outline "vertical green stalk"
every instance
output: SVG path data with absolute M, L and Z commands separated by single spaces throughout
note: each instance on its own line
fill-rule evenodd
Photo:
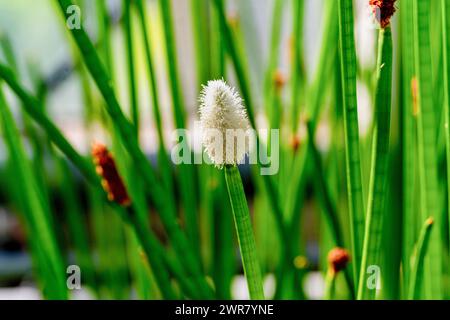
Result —
M 402 151 L 403 188 L 403 202 L 402 206 L 403 216 L 402 262 L 403 268 L 404 288 L 408 287 L 410 271 L 409 264 L 416 238 L 416 228 L 415 205 L 416 198 L 414 186 L 416 179 L 415 167 L 417 162 L 415 158 L 416 148 L 415 118 L 413 114 L 414 104 L 412 90 L 412 82 L 415 75 L 414 66 L 414 50 L 410 50 L 414 47 L 413 12 L 413 5 L 412 0 L 401 0 L 400 5 L 401 31 L 402 50 L 401 48 L 402 60 L 401 68 L 402 82 Z
M 303 28 L 304 6 L 304 0 L 292 0 L 293 8 L 293 35 L 292 44 L 293 42 L 292 54 L 291 95 L 291 109 L 292 131 L 295 134 L 298 128 L 300 104 L 300 94 L 302 90 L 302 83 L 304 79 L 303 64 Z
M 72 239 L 77 260 L 84 273 L 84 278 L 87 284 L 95 288 L 96 280 L 93 259 L 90 252 L 89 242 L 89 238 L 82 210 L 78 196 L 78 191 L 76 183 L 67 161 L 60 156 L 55 154 L 55 165 L 61 173 L 61 178 L 60 182 L 62 185 L 61 190 L 65 205 L 64 210 L 67 217 L 67 222 L 69 227 L 70 235 Z
M 219 186 L 213 193 L 213 206 L 212 211 L 214 228 L 213 235 L 214 250 L 213 263 L 214 270 L 213 275 L 216 291 L 217 299 L 231 299 L 231 283 L 234 276 L 235 264 L 235 254 L 233 238 L 233 218 L 228 214 L 231 210 L 229 202 L 223 203 L 223 195 L 226 191 L 225 181 L 224 176 L 220 175 L 215 179 L 219 179 Z M 214 171 L 218 171 L 213 168 Z
M 388 177 L 390 126 L 392 79 L 392 57 L 393 53 L 391 28 L 388 26 L 379 30 L 379 40 L 377 70 L 377 85 L 375 99 L 375 122 L 373 131 L 372 154 L 371 172 L 370 176 L 368 202 L 361 267 L 358 291 L 358 299 L 375 299 L 376 288 L 368 288 L 366 284 L 366 268 L 371 265 L 380 265 L 382 226 L 383 217 L 387 193 Z
M 320 204 L 324 213 L 324 222 L 328 225 L 331 232 L 333 246 L 344 248 L 345 246 L 343 234 L 337 212 L 336 206 L 332 199 L 331 193 L 325 176 L 325 172 L 319 152 L 316 147 L 314 141 L 314 130 L 312 122 L 307 123 L 308 138 L 309 140 L 307 144 L 310 151 L 313 162 L 318 176 L 314 178 L 314 184 L 315 192 L 319 199 Z M 349 290 L 354 297 L 354 283 L 347 267 L 344 271 L 347 284 L 348 284 Z
M 433 218 L 428 218 L 424 224 L 421 230 L 418 241 L 417 241 L 413 263 L 411 270 L 411 275 L 409 284 L 408 299 L 419 299 L 421 293 L 420 289 L 424 278 L 424 259 L 426 255 L 428 248 L 433 222 Z
M 265 76 L 264 82 L 264 86 L 265 102 L 269 101 L 270 93 L 274 88 L 274 81 L 273 81 L 276 69 L 278 64 L 281 33 L 282 22 L 283 12 L 285 1 L 283 0 L 275 0 L 273 7 L 272 28 L 271 32 L 268 65 Z M 267 104 L 265 108 L 268 108 Z
M 14 123 L 13 117 L 6 103 L 1 84 L 0 87 L 0 119 L 12 162 L 16 168 L 17 180 L 22 187 L 21 192 L 23 196 L 24 206 L 29 214 L 30 221 L 28 221 L 32 234 L 31 241 L 36 240 L 43 251 L 44 256 L 41 261 L 54 280 L 46 282 L 47 287 L 43 289 L 47 298 L 54 299 L 67 299 L 67 290 L 64 271 L 65 271 L 63 259 L 59 250 L 56 236 L 51 227 L 50 214 L 48 211 L 48 204 L 45 203 L 40 192 L 37 180 L 19 137 L 20 135 L 18 130 Z
M 320 53 L 319 60 L 312 84 L 308 96 L 308 103 L 307 118 L 315 132 L 316 126 L 319 119 L 320 111 L 324 103 L 326 97 L 323 93 L 327 91 L 328 78 L 330 73 L 332 73 L 334 64 L 337 60 L 337 40 L 338 32 L 329 32 L 329 30 L 336 30 L 338 27 L 338 19 L 336 15 L 337 3 L 335 0 L 327 0 L 325 5 L 326 9 L 324 15 L 324 19 L 325 23 L 323 29 L 324 30 Z M 300 190 L 304 190 L 304 185 L 307 157 L 310 157 L 310 149 L 305 145 L 296 157 L 294 171 L 289 174 L 290 187 L 288 189 L 288 200 L 286 206 L 289 218 L 297 216 L 300 211 L 301 195 Z M 293 218 L 292 221 L 298 221 L 298 218 Z
M 128 91 L 130 99 L 131 117 L 133 125 L 134 124 L 137 136 L 139 135 L 139 111 L 138 98 L 136 84 L 135 67 L 134 56 L 133 27 L 132 12 L 131 8 L 132 4 L 130 0 L 123 0 L 122 5 L 124 12 L 124 22 L 123 20 L 125 38 L 126 44 L 126 50 L 128 78 Z
M 191 16 L 195 49 L 197 83 L 200 90 L 201 84 L 205 83 L 209 80 L 210 70 L 210 60 L 209 49 L 211 45 L 209 41 L 208 15 L 209 5 L 207 0 L 191 0 Z M 215 33 L 214 36 L 218 36 Z
M 227 22 L 226 17 L 224 4 L 224 0 L 214 0 L 216 11 L 218 15 L 218 19 L 220 23 L 220 30 L 222 34 L 226 49 L 227 54 L 229 55 L 233 63 L 234 68 L 242 95 L 245 102 L 247 114 L 248 114 L 249 120 L 253 128 L 256 128 L 256 123 L 254 113 L 252 98 L 250 92 L 249 79 L 248 81 L 247 75 L 243 66 L 243 62 L 240 56 L 239 56 L 237 47 L 235 42 L 233 36 L 231 29 Z
M 430 0 L 414 0 L 414 10 L 415 60 L 418 84 L 418 154 L 421 194 L 421 206 L 422 218 L 426 220 L 426 216 L 431 215 L 435 216 L 436 231 L 431 235 L 430 240 L 429 249 L 425 258 L 425 293 L 427 298 L 438 299 L 442 298 L 443 237 L 441 216 L 440 213 L 438 175 L 437 166 L 436 130 L 435 117 L 435 108 L 433 100 L 431 52 L 430 27 L 431 14 L 430 13 Z
M 447 162 L 447 177 L 449 176 L 450 170 L 450 15 L 450 1 L 442 0 L 442 31 L 444 66 L 444 84 L 445 118 L 445 136 L 446 140 Z M 450 179 L 447 178 L 448 206 L 448 224 L 450 227 Z M 450 230 L 448 230 L 449 238 L 450 236 Z M 450 247 L 450 237 L 448 241 Z
M 320 204 L 325 215 L 326 224 L 329 225 L 332 235 L 333 245 L 337 247 L 345 247 L 343 237 L 342 229 L 337 215 L 337 211 L 334 203 L 332 200 L 331 194 L 326 180 L 325 171 L 320 154 L 315 145 L 314 138 L 314 133 L 312 123 L 308 121 L 307 125 L 308 135 L 308 145 L 315 168 L 316 176 L 314 180 L 315 193 L 319 199 Z
M 218 79 L 221 77 L 225 77 L 226 72 L 225 45 L 222 33 L 221 32 L 221 24 L 219 12 L 215 8 L 212 3 L 209 9 L 210 9 L 210 25 L 212 32 L 210 32 L 210 42 L 211 48 L 210 52 L 211 56 L 211 77 Z M 218 4 L 222 7 L 223 12 L 223 1 Z
M 165 39 L 167 62 L 170 83 L 172 102 L 176 128 L 181 129 L 186 128 L 185 123 L 186 117 L 185 113 L 184 98 L 182 93 L 178 68 L 178 62 L 176 48 L 176 41 L 173 26 L 173 18 L 170 0 L 159 0 L 160 8 L 162 16 L 163 22 Z M 179 178 L 181 196 L 184 207 L 186 222 L 186 226 L 188 237 L 191 242 L 197 256 L 200 257 L 198 250 L 200 248 L 199 241 L 199 237 L 198 220 L 196 204 L 196 191 L 194 187 L 195 173 L 193 166 L 186 164 L 179 164 L 180 180 Z M 191 158 L 191 152 L 188 147 L 187 149 Z M 185 138 L 182 143 L 187 143 Z
M 267 68 L 265 72 L 264 85 L 264 103 L 266 115 L 271 128 L 280 128 L 282 114 L 281 101 L 282 90 L 284 86 L 277 83 L 276 77 L 277 67 L 279 62 L 280 44 L 282 21 L 285 4 L 285 1 L 281 0 L 275 0 L 273 8 L 272 25 L 270 40 L 269 54 Z M 270 141 L 268 141 L 268 145 L 270 145 Z
M 308 102 L 306 116 L 314 134 L 326 96 L 327 89 L 329 82 L 327 79 L 332 72 L 337 59 L 338 18 L 336 15 L 337 5 L 337 1 L 333 0 L 327 0 L 325 3 L 324 22 L 321 49 L 317 66 L 311 86 L 308 91 Z M 311 159 L 310 148 L 306 145 L 298 153 L 294 162 L 294 167 L 292 172 L 288 175 L 289 187 L 286 189 L 288 194 L 285 208 L 287 212 L 287 216 L 292 220 L 289 222 L 291 230 L 295 226 L 300 218 L 301 205 L 306 182 L 308 158 Z M 295 232 L 290 232 L 292 239 L 295 235 Z M 337 30 L 331 33 L 330 30 Z M 306 140 L 306 144 L 310 142 Z
M 338 38 L 338 17 L 336 16 L 336 12 L 338 3 L 334 0 L 326 0 L 325 3 L 323 33 L 319 59 L 312 83 L 308 93 L 308 98 L 307 119 L 312 122 L 313 128 L 315 129 L 326 98 L 325 91 L 326 93 L 329 83 L 327 80 L 332 72 L 335 64 L 338 60 Z
M 109 74 L 111 79 L 114 79 L 113 64 L 111 53 L 111 19 L 108 11 L 107 2 L 109 0 L 96 0 L 97 7 L 96 8 L 98 12 L 98 19 L 99 37 L 101 40 L 101 45 L 100 50 L 103 52 L 102 57 L 104 58 L 104 62 L 106 69 Z
M 251 219 L 240 175 L 237 166 L 225 166 L 225 177 L 234 218 L 240 249 L 242 261 L 251 299 L 259 300 L 263 300 L 264 296 L 261 273 L 256 251 L 256 246 L 251 223 Z
M 154 67 L 153 57 L 153 53 L 151 48 L 151 44 L 148 32 L 147 16 L 146 3 L 142 0 L 137 0 L 136 3 L 141 29 L 142 35 L 142 40 L 144 44 L 147 61 L 147 68 L 150 85 L 150 90 L 152 97 L 153 116 L 155 121 L 159 144 L 158 155 L 158 163 L 161 168 L 163 179 L 167 185 L 167 189 L 171 192 L 173 191 L 173 183 L 170 159 L 169 158 L 165 148 L 166 148 L 163 130 L 162 119 L 160 112 L 159 94 L 156 76 L 156 71 Z
M 330 300 L 334 299 L 335 294 L 336 280 L 336 273 L 329 269 L 327 272 L 325 279 L 325 292 L 324 299 L 326 300 Z
M 354 36 L 354 30 L 353 5 L 352 0 L 339 0 L 339 20 L 340 24 L 339 29 L 341 67 L 344 113 L 345 149 L 346 159 L 347 189 L 349 206 L 350 228 L 352 245 L 353 261 L 353 269 L 354 279 L 356 279 L 360 269 L 360 262 L 362 251 L 362 246 L 364 222 L 364 214 L 361 173 L 358 119 L 356 84 L 356 72 L 357 66 Z
M 185 128 L 185 109 L 178 70 L 178 61 L 176 49 L 176 41 L 173 26 L 173 18 L 171 5 L 171 1 L 167 0 L 159 0 L 159 2 L 164 30 L 165 41 L 167 61 L 167 65 L 169 74 L 169 78 L 172 95 L 172 101 L 174 110 L 175 123 L 178 128 Z

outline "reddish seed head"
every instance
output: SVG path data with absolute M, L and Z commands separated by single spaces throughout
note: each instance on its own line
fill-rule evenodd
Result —
M 281 90 L 284 86 L 286 83 L 286 78 L 283 73 L 279 70 L 276 70 L 274 74 L 273 79 L 275 86 L 275 87 L 277 90 Z
M 109 200 L 117 203 L 122 206 L 126 206 L 130 205 L 131 201 L 129 197 L 125 186 L 119 174 L 114 160 L 112 156 L 109 152 L 105 145 L 98 143 L 94 143 L 92 146 L 92 151 L 93 161 L 96 167 L 96 171 L 98 175 L 102 178 L 101 183 L 108 196 Z
M 301 144 L 301 141 L 298 135 L 297 136 L 296 134 L 292 136 L 291 139 L 290 143 L 291 147 L 294 151 L 295 153 L 298 150 Z
M 372 8 L 373 14 L 374 14 L 376 19 L 380 24 L 381 28 L 385 29 L 388 25 L 389 27 L 391 17 L 393 16 L 396 11 L 395 4 L 396 0 L 369 0 L 369 3 Z
M 328 256 L 328 260 L 331 270 L 335 273 L 337 273 L 345 268 L 350 260 L 350 256 L 348 251 L 342 248 L 334 248 L 329 252 Z

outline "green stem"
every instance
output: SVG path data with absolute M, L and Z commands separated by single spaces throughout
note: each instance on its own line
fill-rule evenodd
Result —
M 176 128 L 181 129 L 186 128 L 185 122 L 186 118 L 183 93 L 181 89 L 180 78 L 178 70 L 178 62 L 176 50 L 176 40 L 173 28 L 173 18 L 171 5 L 171 1 L 167 0 L 159 0 L 160 7 L 163 21 L 166 49 L 167 62 L 172 101 Z M 191 242 L 198 261 L 200 256 L 197 248 L 200 248 L 197 210 L 196 201 L 196 190 L 194 187 L 194 182 L 196 178 L 193 166 L 186 164 L 179 164 L 180 179 L 179 180 L 181 197 L 184 205 L 185 220 L 188 237 Z M 187 145 L 185 145 L 186 150 L 189 154 L 190 158 L 192 157 L 191 151 Z M 182 142 L 186 144 L 186 138 Z
M 409 260 L 412 254 L 416 238 L 416 219 L 415 204 L 416 198 L 414 185 L 416 180 L 416 159 L 415 118 L 413 114 L 413 110 L 414 104 L 411 85 L 415 75 L 414 66 L 414 50 L 410 49 L 414 47 L 413 14 L 413 7 L 412 0 L 403 0 L 400 2 L 402 53 L 402 83 L 403 87 L 402 100 L 402 146 L 403 158 L 402 162 L 403 178 L 403 215 L 402 264 L 409 267 Z M 410 269 L 407 267 L 403 268 L 404 287 L 407 288 L 409 283 Z
M 327 300 L 333 300 L 335 295 L 336 279 L 336 273 L 329 269 L 326 275 L 325 280 L 325 292 L 324 299 Z
M 191 12 L 194 42 L 195 46 L 196 69 L 197 81 L 198 84 L 197 89 L 201 89 L 201 85 L 206 83 L 209 79 L 210 71 L 210 56 L 208 51 L 210 46 L 209 39 L 208 18 L 209 3 L 205 0 L 191 0 Z
M 165 0 L 159 0 L 159 3 L 163 21 L 167 60 L 167 64 L 169 75 L 170 86 L 172 94 L 173 112 L 174 110 L 175 122 L 177 128 L 185 128 L 185 109 L 179 77 L 178 68 L 178 62 L 176 50 L 176 42 L 173 27 L 173 18 L 171 5 L 171 1 Z
M 14 119 L 11 112 L 8 107 L 3 92 L 3 88 L 0 82 L 0 120 L 10 156 L 15 170 L 16 178 L 20 186 L 21 197 L 24 202 L 24 207 L 26 210 L 32 236 L 30 242 L 34 237 L 42 251 L 45 257 L 39 259 L 50 274 L 54 281 L 47 281 L 44 290 L 46 297 L 52 299 L 67 299 L 67 289 L 64 271 L 65 271 L 64 262 L 59 249 L 56 235 L 52 227 L 48 205 L 43 198 L 35 175 L 30 162 L 26 155 L 25 150 L 21 141 L 19 132 L 14 123 Z M 47 278 L 47 275 L 42 276 Z
M 361 171 L 358 119 L 356 87 L 356 69 L 357 64 L 356 57 L 354 35 L 353 0 L 339 0 L 339 29 L 340 47 L 341 69 L 344 112 L 345 150 L 346 158 L 347 188 L 349 207 L 350 227 L 353 257 L 353 269 L 354 279 L 357 279 L 359 268 L 362 250 L 361 246 L 363 237 L 364 215 Z
M 126 42 L 126 50 L 128 77 L 128 91 L 130 99 L 131 117 L 133 125 L 135 126 L 136 133 L 137 137 L 139 133 L 139 109 L 137 92 L 135 71 L 134 54 L 133 31 L 133 24 L 131 7 L 132 5 L 131 1 L 127 0 L 123 0 L 122 5 L 124 9 L 124 22 L 123 20 L 125 38 Z
M 318 65 L 313 81 L 309 90 L 309 101 L 307 113 L 308 122 L 310 122 L 314 133 L 319 119 L 320 111 L 326 97 L 323 93 L 327 91 L 327 84 L 330 83 L 326 79 L 333 70 L 334 64 L 337 60 L 337 32 L 327 32 L 330 30 L 334 30 L 338 28 L 338 19 L 336 15 L 337 3 L 335 0 L 326 0 L 326 11 L 324 14 L 324 20 L 325 20 L 323 37 Z M 304 146 L 298 153 L 294 162 L 295 167 L 290 175 L 290 186 L 288 189 L 288 200 L 286 205 L 288 217 L 292 217 L 290 222 L 291 228 L 299 219 L 299 214 L 302 201 L 302 192 L 305 188 L 307 158 L 310 157 L 310 147 Z M 295 234 L 291 232 L 291 237 Z
M 251 223 L 251 219 L 240 175 L 237 166 L 225 166 L 225 177 L 234 218 L 240 249 L 242 261 L 251 299 L 259 300 L 263 300 L 264 296 L 261 273 L 256 251 L 256 246 Z
M 440 211 L 437 152 L 436 141 L 435 107 L 433 99 L 434 95 L 432 85 L 432 58 L 430 32 L 431 11 L 430 13 L 431 0 L 414 0 L 414 9 L 415 61 L 418 83 L 418 155 L 420 180 L 421 208 L 422 218 L 426 220 L 426 215 L 435 214 L 436 233 L 435 231 L 430 239 L 430 246 L 427 256 L 425 257 L 426 281 L 424 281 L 426 297 L 432 299 L 442 299 L 442 292 L 443 254 L 442 254 L 444 238 Z
M 309 139 L 307 144 L 310 151 L 313 162 L 316 167 L 317 176 L 314 179 L 315 192 L 319 198 L 320 203 L 325 216 L 325 221 L 327 225 L 329 225 L 334 246 L 344 248 L 345 246 L 342 230 L 338 217 L 336 206 L 333 201 L 329 187 L 325 176 L 325 172 L 320 154 L 315 145 L 314 140 L 314 130 L 312 122 L 308 122 L 307 125 L 308 135 Z M 354 285 L 352 277 L 347 268 L 344 271 L 346 279 L 349 289 L 354 297 Z
M 297 132 L 299 119 L 300 107 L 300 93 L 302 90 L 302 83 L 304 79 L 303 64 L 303 29 L 304 7 L 304 0 L 293 0 L 293 29 L 292 72 L 291 79 L 292 77 L 291 100 L 291 111 L 292 131 L 294 134 Z
M 171 163 L 165 148 L 166 147 L 163 130 L 162 119 L 160 112 L 161 106 L 160 108 L 158 88 L 153 59 L 153 53 L 151 48 L 151 44 L 148 32 L 146 3 L 142 0 L 137 0 L 136 3 L 141 27 L 142 37 L 142 41 L 144 42 L 146 58 L 147 58 L 147 67 L 150 84 L 150 90 L 152 97 L 153 115 L 158 135 L 159 148 L 158 155 L 158 162 L 162 169 L 162 175 L 168 190 L 173 190 L 173 183 L 171 167 Z
M 256 128 L 256 124 L 252 100 L 250 93 L 249 81 L 247 77 L 247 73 L 244 71 L 243 62 L 241 58 L 238 53 L 238 50 L 236 46 L 231 29 L 227 22 L 223 0 L 214 0 L 215 7 L 219 18 L 221 32 L 224 39 L 225 44 L 227 52 L 231 59 L 233 63 L 244 101 L 245 101 L 246 109 L 250 122 L 253 128 Z
M 89 242 L 89 238 L 82 210 L 77 193 L 77 186 L 69 167 L 68 162 L 60 156 L 55 154 L 54 158 L 56 167 L 57 167 L 61 174 L 62 194 L 64 200 L 65 206 L 64 210 L 66 215 L 71 237 L 74 245 L 76 257 L 81 268 L 84 272 L 86 283 L 95 288 L 96 284 L 95 269 L 93 259 L 90 252 Z
M 445 109 L 445 136 L 446 140 L 447 162 L 447 173 L 450 173 L 450 16 L 450 1 L 442 0 L 441 7 L 442 5 L 442 30 L 444 65 L 444 87 Z M 447 194 L 448 204 L 448 224 L 450 227 L 450 179 L 447 179 L 447 188 L 448 196 Z M 450 229 L 448 232 L 449 237 L 448 242 L 450 247 Z
M 389 148 L 390 130 L 392 78 L 392 57 L 393 53 L 392 44 L 392 34 L 389 26 L 379 31 L 379 40 L 377 70 L 377 86 L 375 100 L 375 121 L 372 146 L 372 158 L 368 202 L 362 259 L 361 264 L 358 292 L 358 299 L 375 299 L 376 289 L 367 288 L 365 279 L 366 275 L 366 268 L 371 265 L 380 265 L 382 227 L 383 215 L 386 202 L 388 180 Z
M 103 53 L 102 56 L 104 60 L 105 67 L 109 74 L 111 79 L 114 79 L 113 64 L 111 53 L 111 19 L 108 11 L 107 2 L 109 0 L 96 0 L 98 15 L 99 34 L 99 38 L 101 39 L 100 45 L 100 49 Z
M 212 32 L 210 32 L 211 54 L 211 77 L 217 79 L 221 78 L 225 78 L 226 72 L 225 46 L 223 36 L 221 32 L 221 23 L 219 14 L 218 10 L 215 10 L 214 5 L 211 5 L 210 12 L 210 23 Z M 224 5 L 223 3 L 218 5 Z
M 268 67 L 266 71 L 264 82 L 264 89 L 267 112 L 270 112 L 269 104 L 271 107 L 272 103 L 269 103 L 272 89 L 274 91 L 274 75 L 278 64 L 281 33 L 282 22 L 283 12 L 285 1 L 283 0 L 275 0 L 273 6 L 272 28 L 271 33 L 268 63 Z
M 421 231 L 417 242 L 415 255 L 413 264 L 411 270 L 411 275 L 409 284 L 408 299 L 418 299 L 421 293 L 420 290 L 423 279 L 424 267 L 424 261 L 428 248 L 430 237 L 431 232 L 433 224 L 433 218 L 428 218 L 423 226 Z

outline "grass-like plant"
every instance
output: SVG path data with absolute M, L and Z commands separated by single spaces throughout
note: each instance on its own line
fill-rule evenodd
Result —
M 436 145 L 436 136 L 435 111 L 433 97 L 431 59 L 430 19 L 431 15 L 430 6 L 430 1 L 414 1 L 413 6 L 414 13 L 415 59 L 415 65 L 417 77 L 418 139 L 418 153 L 420 184 L 421 204 L 421 214 L 424 221 L 428 215 L 440 212 L 439 198 L 438 176 L 438 167 Z M 438 299 L 442 298 L 442 284 L 441 280 L 443 264 L 443 257 L 442 253 L 444 236 L 441 226 L 443 222 L 440 214 L 436 214 L 435 219 L 435 231 L 430 237 L 429 249 L 425 258 L 425 276 L 424 287 L 425 297 L 429 298 Z
M 362 250 L 363 231 L 365 211 L 363 207 L 363 202 L 360 159 L 360 154 L 358 116 L 357 103 L 356 80 L 356 64 L 357 66 L 354 37 L 353 7 L 352 0 L 339 0 L 339 6 L 338 10 L 339 18 L 339 33 L 343 99 L 346 161 L 347 182 L 349 205 L 349 211 L 352 241 L 352 252 L 354 257 L 353 270 L 354 279 L 357 279 L 360 269 L 360 265 Z
M 215 166 L 224 169 L 228 193 L 234 217 L 244 271 L 246 275 L 250 298 L 259 300 L 264 298 L 261 273 L 258 259 L 256 253 L 256 246 L 252 228 L 251 219 L 239 171 L 236 165 L 242 162 L 247 152 L 247 142 L 241 145 L 239 140 L 247 140 L 247 130 L 250 126 L 242 100 L 238 94 L 222 80 L 208 81 L 201 94 L 200 118 L 202 131 L 202 141 L 206 151 Z M 220 134 L 218 137 L 216 132 Z
M 30 244 L 35 252 L 35 265 L 41 276 L 41 286 L 45 297 L 51 299 L 66 299 L 68 296 L 64 273 L 65 271 L 63 259 L 59 250 L 55 233 L 52 224 L 48 209 L 48 203 L 45 202 L 42 191 L 39 187 L 38 182 L 29 160 L 26 155 L 24 147 L 19 138 L 19 134 L 11 112 L 8 108 L 6 100 L 3 91 L 3 86 L 0 85 L 0 110 L 2 126 L 11 159 L 11 166 L 18 181 L 18 192 L 26 199 L 23 203 L 24 218 L 27 224 L 27 231 L 30 238 L 34 238 L 36 243 Z
M 178 3 L 167 0 L 123 0 L 116 9 L 107 0 L 89 1 L 53 0 L 55 10 L 66 33 L 70 65 L 55 66 L 55 72 L 43 75 L 38 61 L 21 61 L 14 35 L 0 35 L 0 130 L 6 152 L 0 163 L 0 206 L 16 214 L 25 232 L 27 249 L 33 262 L 33 277 L 44 298 L 57 299 L 71 298 L 66 281 L 65 266 L 76 263 L 82 269 L 82 285 L 94 298 L 185 299 L 229 299 L 239 297 L 232 289 L 244 273 L 250 299 L 310 299 L 305 280 L 310 272 L 318 272 L 324 279 L 323 299 L 448 299 L 450 199 L 450 45 L 449 0 L 368 0 L 364 3 L 373 10 L 372 18 L 355 12 L 353 0 L 326 0 L 317 5 L 323 18 L 310 29 L 311 3 L 301 0 L 272 0 L 267 24 L 255 35 L 261 13 L 246 2 L 231 6 L 228 0 L 187 0 L 187 14 Z M 84 154 L 49 108 L 54 92 L 69 79 L 78 83 L 82 104 L 81 121 L 88 146 L 95 142 L 90 153 Z M 361 20 L 372 19 L 377 28 L 376 59 L 368 59 L 355 49 L 357 25 L 355 15 Z M 195 118 L 200 120 L 202 134 L 169 142 L 167 128 L 188 129 Z M 173 164 L 170 156 L 174 143 L 184 144 L 184 157 L 210 159 L 212 164 Z M 241 163 L 268 150 L 273 163 Z M 79 5 L 82 15 L 80 28 L 71 26 L 75 14 L 72 5 Z M 246 129 L 278 129 L 279 139 L 256 130 L 256 137 Z M 263 279 L 274 278 L 274 293 L 263 289 Z M 272 177 L 260 173 L 271 164 L 280 168 Z M 187 15 L 189 28 L 180 29 L 178 14 Z M 150 138 L 154 137 L 155 155 L 144 147 Z M 317 38 L 317 54 L 308 41 Z M 188 99 L 200 93 L 200 104 Z M 143 135 L 146 129 L 154 129 L 154 135 Z M 193 55 L 179 55 L 192 48 Z M 182 48 L 190 38 L 193 46 Z M 202 139 L 203 151 L 195 148 Z M 256 142 L 257 148 L 250 148 L 249 141 Z M 95 7 L 95 15 L 84 14 Z
M 391 15 L 395 12 L 392 10 L 395 1 L 382 1 L 381 6 L 374 6 L 375 9 L 380 10 L 380 26 L 378 48 L 377 77 L 377 85 L 375 95 L 375 119 L 373 135 L 372 150 L 371 169 L 369 186 L 368 207 L 365 220 L 365 226 L 364 241 L 358 291 L 358 299 L 374 299 L 376 294 L 375 288 L 368 288 L 366 281 L 366 271 L 368 266 L 373 265 L 380 265 L 380 258 L 382 227 L 382 223 L 386 204 L 388 179 L 389 149 L 392 89 L 392 58 L 393 54 L 392 35 L 390 24 Z
M 419 299 L 421 294 L 421 287 L 423 286 L 424 272 L 424 259 L 426 255 L 429 243 L 430 236 L 432 228 L 434 222 L 432 218 L 428 218 L 425 222 L 421 230 L 416 246 L 414 257 L 409 285 L 408 290 L 408 299 Z
M 445 135 L 446 139 L 447 161 L 447 172 L 450 172 L 450 125 L 449 127 L 450 119 L 450 37 L 450 19 L 448 15 L 450 12 L 450 3 L 447 1 L 442 1 L 441 5 L 442 15 L 442 36 L 443 42 L 444 76 L 444 93 L 445 123 L 446 129 Z M 448 222 L 450 225 L 450 212 L 447 218 L 448 218 Z M 448 198 L 449 204 L 450 208 L 450 194 L 449 192 Z M 450 186 L 447 186 L 447 191 L 450 192 L 450 191 Z M 449 235 L 449 244 L 450 242 L 450 233 Z
M 413 9 L 412 0 L 400 1 L 400 14 L 402 33 L 402 48 L 401 52 L 402 58 L 402 116 L 402 165 L 403 211 L 402 264 L 406 266 L 403 270 L 404 280 L 403 284 L 407 285 L 409 282 L 410 271 L 409 264 L 416 238 L 417 230 L 416 232 L 415 189 L 416 175 L 414 174 L 416 162 L 416 129 L 415 123 L 413 90 L 412 86 L 415 82 L 415 73 L 414 50 L 409 50 L 405 48 L 414 48 L 413 13 Z

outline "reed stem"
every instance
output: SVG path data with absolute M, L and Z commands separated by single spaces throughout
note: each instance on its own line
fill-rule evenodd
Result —
M 347 193 L 349 206 L 350 228 L 352 247 L 352 253 L 354 258 L 352 263 L 354 279 L 356 279 L 359 273 L 362 250 L 364 219 L 365 213 L 363 205 L 362 183 L 360 157 L 359 131 L 358 118 L 356 86 L 356 69 L 357 64 L 356 57 L 354 35 L 353 0 L 339 0 L 339 28 L 340 50 L 341 68 L 344 115 L 345 148 L 346 162 L 347 184 Z
M 137 91 L 135 69 L 135 54 L 133 36 L 134 35 L 133 31 L 132 6 L 132 2 L 127 0 L 123 0 L 122 5 L 124 12 L 124 22 L 123 20 L 126 48 L 127 67 L 128 75 L 128 92 L 130 100 L 131 116 L 132 122 L 135 127 L 137 138 L 139 135 L 139 108 Z
M 422 219 L 426 219 L 428 215 L 433 214 L 435 218 L 436 231 L 431 235 L 430 240 L 429 249 L 425 258 L 425 297 L 432 299 L 442 299 L 443 238 L 443 232 L 439 198 L 438 169 L 436 138 L 436 124 L 433 87 L 431 48 L 430 29 L 431 14 L 430 10 L 431 4 L 431 0 L 414 0 L 414 11 L 415 63 L 417 78 L 418 134 L 418 155 L 420 180 L 421 208 Z
M 419 299 L 421 295 L 421 287 L 424 277 L 424 260 L 428 249 L 430 237 L 431 232 L 433 224 L 433 218 L 428 218 L 425 222 L 421 230 L 418 241 L 417 241 L 413 263 L 411 270 L 411 276 L 409 285 L 408 296 L 409 299 Z
M 386 202 L 388 179 L 389 149 L 390 129 L 392 78 L 392 57 L 393 53 L 392 44 L 392 34 L 389 26 L 379 30 L 379 47 L 377 67 L 377 86 L 375 100 L 375 121 L 373 134 L 371 172 L 370 177 L 368 203 L 361 267 L 358 291 L 358 299 L 375 299 L 376 290 L 373 288 L 366 287 L 366 270 L 369 265 L 380 265 L 382 226 L 383 218 Z
M 247 281 L 250 297 L 251 299 L 258 300 L 264 300 L 264 296 L 261 273 L 259 263 L 256 252 L 256 246 L 251 223 L 251 219 L 240 175 L 237 166 L 225 166 L 225 177 L 230 201 L 234 217 L 244 271 Z

